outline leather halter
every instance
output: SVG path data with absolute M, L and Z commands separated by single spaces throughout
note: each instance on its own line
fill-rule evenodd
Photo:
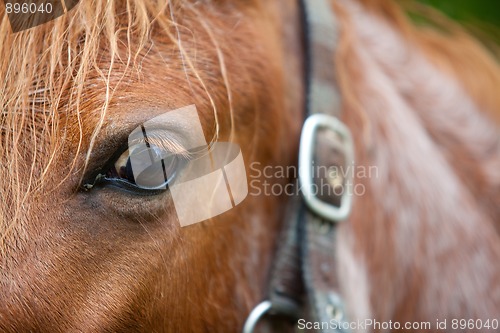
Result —
M 336 20 L 329 0 L 300 0 L 304 30 L 306 49 L 306 120 L 303 126 L 300 143 L 299 160 L 299 182 L 301 197 L 294 197 L 290 200 L 283 232 L 273 267 L 268 299 L 257 305 L 250 314 L 243 329 L 243 333 L 252 333 L 260 320 L 286 317 L 296 323 L 298 319 L 304 319 L 308 322 L 328 323 L 328 328 L 316 332 L 348 332 L 343 303 L 339 293 L 338 276 L 340 272 L 336 271 L 336 225 L 348 217 L 351 209 L 353 190 L 353 166 L 354 150 L 349 129 L 339 120 L 341 109 L 340 97 L 335 78 L 334 57 L 338 36 Z M 333 190 L 334 194 L 326 195 L 319 190 L 325 190 L 325 184 L 327 189 Z M 333 171 L 321 176 L 315 169 Z M 338 188 L 342 189 L 342 194 L 336 195 Z M 341 169 L 342 173 L 332 172 Z

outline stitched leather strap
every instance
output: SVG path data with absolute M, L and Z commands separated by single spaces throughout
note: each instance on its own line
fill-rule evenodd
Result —
M 257 322 L 266 314 L 284 316 L 296 320 L 300 318 L 310 321 L 326 323 L 318 332 L 325 333 L 345 333 L 344 305 L 339 293 L 338 277 L 340 273 L 336 264 L 336 241 L 337 221 L 322 218 L 307 207 L 301 197 L 295 197 L 290 200 L 283 233 L 275 259 L 269 291 L 269 299 L 255 308 L 250 315 L 245 325 L 244 332 L 253 332 Z M 330 0 L 299 0 L 302 9 L 306 48 L 306 116 L 321 114 L 339 117 L 341 112 L 339 94 L 335 78 L 334 57 L 338 34 L 335 18 Z M 333 167 L 339 168 L 346 165 L 346 159 L 349 154 L 344 153 L 342 138 L 327 129 L 318 131 L 313 143 L 315 149 L 311 163 L 319 170 L 329 170 Z M 317 193 L 317 198 L 332 205 L 341 205 L 341 196 L 336 194 L 337 187 L 344 185 L 342 179 L 331 175 L 328 171 L 314 174 L 314 181 L 321 193 Z
M 302 223 L 304 211 L 299 195 L 292 198 L 288 204 L 289 207 L 285 222 L 284 230 L 279 241 L 279 247 L 275 259 L 272 275 L 269 298 L 278 312 L 283 313 L 288 313 L 290 317 L 294 317 L 299 320 L 301 306 L 305 289 L 302 278 L 302 269 L 301 262 L 302 252 L 301 245 L 304 241 L 303 236 Z
M 308 305 L 312 321 L 335 323 L 339 325 L 328 325 L 327 329 L 318 330 L 321 332 L 345 332 L 342 328 L 342 322 L 346 319 L 344 315 L 344 306 L 339 293 L 338 274 L 336 260 L 336 221 L 325 221 L 309 211 L 305 215 L 304 220 L 305 240 L 302 244 L 303 250 L 302 265 Z M 340 117 L 341 110 L 340 97 L 335 77 L 334 56 L 338 39 L 338 33 L 337 24 L 330 0 L 301 0 L 307 29 L 306 34 L 306 47 L 308 51 L 308 85 L 306 110 L 309 115 L 318 114 L 324 114 Z M 316 149 L 314 163 L 317 170 L 329 170 L 333 166 L 338 167 L 344 165 L 342 158 L 342 152 L 336 147 L 341 146 L 340 139 L 328 131 L 318 132 L 315 145 Z M 336 185 L 331 183 L 330 175 L 317 172 L 316 184 L 319 192 L 317 196 L 331 204 L 339 204 L 339 196 L 334 193 L 323 193 L 328 190 L 325 184 L 333 190 Z

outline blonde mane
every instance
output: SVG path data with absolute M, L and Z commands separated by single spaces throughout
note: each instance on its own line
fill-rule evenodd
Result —
M 5 183 L 2 189 L 0 208 L 0 247 L 17 220 L 23 218 L 28 197 L 36 194 L 49 180 L 49 171 L 58 157 L 58 152 L 66 149 L 65 140 L 74 139 L 74 133 L 66 133 L 66 122 L 76 118 L 79 127 L 77 151 L 72 153 L 71 171 L 83 174 L 97 137 L 104 123 L 111 98 L 126 76 L 141 78 L 142 60 L 156 47 L 150 35 L 161 35 L 167 42 L 176 46 L 183 63 L 186 80 L 198 80 L 209 100 L 214 111 L 215 127 L 213 141 L 217 139 L 219 125 L 216 106 L 202 78 L 190 58 L 191 53 L 184 49 L 178 29 L 185 29 L 175 18 L 182 11 L 190 11 L 202 24 L 208 35 L 210 30 L 196 6 L 174 1 L 128 0 L 124 3 L 102 0 L 80 1 L 72 11 L 48 23 L 14 34 L 2 6 L 0 10 L 1 21 L 0 26 L 0 102 L 2 109 L 0 120 L 1 135 L 0 146 L 0 176 Z M 77 159 L 84 145 L 89 147 L 86 151 L 85 166 L 75 171 Z M 100 120 L 90 133 L 85 131 L 86 117 L 94 117 Z M 223 56 L 219 51 L 219 60 L 228 93 L 230 95 Z M 50 180 L 50 192 L 57 188 L 70 174 L 62 180 Z M 217 42 L 212 38 L 213 47 L 218 50 Z

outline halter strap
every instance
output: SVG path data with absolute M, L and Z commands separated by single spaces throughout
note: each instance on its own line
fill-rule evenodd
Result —
M 303 197 L 294 197 L 290 199 L 283 231 L 273 268 L 268 300 L 261 303 L 252 311 L 245 324 L 243 333 L 251 333 L 260 319 L 266 315 L 286 317 L 294 321 L 304 319 L 309 322 L 319 322 L 328 323 L 328 328 L 316 331 L 323 333 L 335 333 L 346 332 L 344 305 L 339 293 L 338 275 L 336 261 L 336 247 L 337 223 L 349 217 L 352 203 L 353 167 L 354 152 L 350 131 L 338 118 L 341 112 L 341 106 L 334 66 L 334 56 L 338 39 L 338 30 L 330 0 L 300 0 L 305 43 L 305 70 L 306 92 L 305 113 L 307 117 L 302 130 L 299 155 L 299 186 Z M 326 185 L 334 193 L 329 195 L 318 193 L 319 186 Z M 320 167 L 324 170 L 339 170 L 343 172 L 328 172 L 323 176 L 314 171 Z M 335 194 L 337 188 L 342 188 L 342 195 Z
M 299 178 L 304 201 L 308 208 L 303 217 L 305 239 L 302 242 L 302 272 L 307 296 L 306 303 L 312 321 L 325 322 L 329 323 L 333 320 L 337 325 L 319 330 L 319 332 L 347 332 L 342 324 L 346 319 L 343 301 L 339 293 L 338 272 L 336 262 L 336 249 L 337 223 L 348 218 L 351 210 L 353 189 L 353 170 L 348 170 L 354 159 L 354 151 L 350 131 L 338 118 L 341 114 L 341 101 L 335 73 L 334 58 L 339 36 L 338 27 L 330 0 L 302 0 L 306 25 L 306 48 L 308 52 L 309 73 L 306 111 L 309 116 L 304 123 L 300 142 L 299 161 Z M 313 160 L 320 166 L 340 168 L 346 179 L 338 179 L 338 175 L 325 175 L 319 179 L 319 183 L 327 181 L 334 189 L 339 181 L 342 185 L 342 194 L 329 199 L 323 194 L 313 193 L 313 185 L 318 183 L 313 181 Z
M 337 23 L 331 5 L 331 1 L 325 0 L 300 0 L 303 18 L 306 49 L 305 55 L 306 59 L 306 115 L 317 114 L 328 114 L 336 116 L 340 116 L 340 97 L 338 91 L 335 72 L 333 64 L 334 56 L 338 42 L 338 34 Z

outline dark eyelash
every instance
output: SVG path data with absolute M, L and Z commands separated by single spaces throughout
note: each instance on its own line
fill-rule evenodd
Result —
M 211 150 L 211 146 L 207 147 L 200 147 L 197 149 L 187 150 L 175 137 L 175 135 L 169 135 L 170 133 L 164 129 L 154 129 L 147 132 L 147 136 L 140 136 L 133 141 L 123 143 L 107 161 L 92 176 L 87 178 L 87 181 L 83 183 L 82 188 L 84 191 L 88 191 L 98 185 L 102 184 L 117 185 L 122 188 L 127 187 L 135 192 L 143 191 L 148 194 L 154 194 L 153 191 L 162 192 L 166 190 L 162 189 L 157 190 L 151 189 L 144 189 L 131 183 L 117 177 L 111 178 L 107 178 L 108 171 L 112 169 L 115 165 L 117 160 L 130 148 L 141 144 L 152 145 L 181 158 L 182 163 L 186 163 L 191 160 L 201 156 Z
M 107 170 L 109 170 L 114 164 L 117 159 L 129 148 L 128 142 L 121 145 L 119 149 L 118 148 L 109 159 L 99 168 L 97 172 L 95 172 L 83 182 L 82 188 L 85 192 L 91 190 L 95 186 L 99 184 L 105 179 Z
M 137 194 L 154 195 L 165 192 L 168 188 L 168 183 L 167 181 L 163 184 L 157 186 L 162 188 L 157 189 L 153 188 L 144 188 L 125 179 L 122 179 L 118 177 L 109 177 L 109 171 L 115 169 L 115 165 L 118 158 L 124 154 L 128 150 L 136 145 L 144 142 L 145 141 L 136 140 L 132 146 L 127 143 L 122 145 L 103 166 L 99 170 L 95 176 L 91 178 L 81 186 L 84 191 L 89 191 L 96 186 L 105 185 L 115 186 L 120 188 Z M 181 150 L 187 153 L 173 153 L 179 160 L 177 161 L 179 166 L 181 166 L 187 163 L 198 154 L 196 152 L 192 153 L 185 150 Z M 156 146 L 157 141 L 149 142 Z M 171 178 L 175 177 L 174 174 Z

